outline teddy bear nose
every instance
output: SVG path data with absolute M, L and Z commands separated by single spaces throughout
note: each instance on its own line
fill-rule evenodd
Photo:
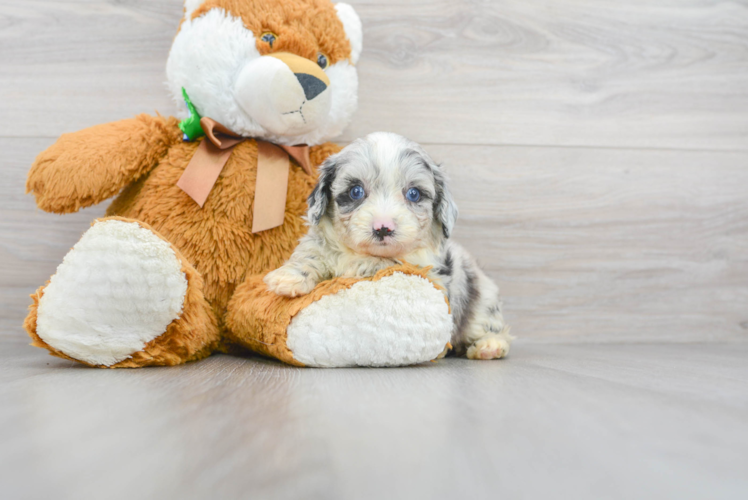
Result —
M 304 91 L 307 101 L 311 101 L 325 90 L 328 86 L 322 80 L 312 75 L 304 73 L 294 73 L 301 86 Z

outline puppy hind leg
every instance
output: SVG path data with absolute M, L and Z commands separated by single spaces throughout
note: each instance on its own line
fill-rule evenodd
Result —
M 512 337 L 509 333 L 510 329 L 507 325 L 499 334 L 488 333 L 471 344 L 467 351 L 466 355 L 468 359 L 481 360 L 499 359 L 504 357 L 509 353 Z
M 486 302 L 482 301 L 478 306 L 474 317 L 466 330 L 464 337 L 467 348 L 466 356 L 470 359 L 482 360 L 499 359 L 504 357 L 509 353 L 511 342 L 513 338 L 510 334 L 510 327 L 506 325 L 501 310 L 501 304 L 498 298 L 498 288 L 484 276 L 488 294 L 483 296 L 489 298 Z

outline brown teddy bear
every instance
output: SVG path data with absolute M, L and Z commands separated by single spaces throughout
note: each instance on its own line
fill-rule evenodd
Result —
M 312 294 L 298 299 L 281 298 L 265 290 L 261 275 L 284 264 L 305 231 L 306 200 L 316 181 L 316 166 L 340 148 L 326 141 L 340 134 L 355 112 L 357 97 L 356 65 L 362 49 L 361 23 L 351 6 L 320 0 L 186 0 L 185 13 L 167 63 L 167 83 L 181 109 L 179 118 L 143 115 L 65 135 L 37 158 L 28 176 L 27 187 L 43 210 L 67 214 L 116 196 L 103 219 L 97 220 L 68 254 L 50 281 L 36 292 L 25 326 L 35 344 L 58 356 L 99 367 L 134 367 L 177 364 L 202 358 L 216 351 L 241 353 L 250 350 L 275 357 L 291 364 L 316 366 L 399 365 L 433 360 L 444 348 L 451 334 L 451 320 L 444 296 L 419 269 L 408 266 L 390 269 L 364 280 L 340 279 L 321 284 Z M 372 306 L 385 295 L 393 299 L 386 328 L 375 317 L 382 309 Z

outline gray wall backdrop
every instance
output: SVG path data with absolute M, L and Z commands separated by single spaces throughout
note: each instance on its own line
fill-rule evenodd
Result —
M 557 0 L 551 1 L 351 0 L 364 23 L 365 48 L 360 64 L 360 110 L 340 143 L 377 130 L 391 130 L 420 141 L 450 171 L 461 214 L 456 234 L 503 289 L 507 317 L 517 335 L 534 341 L 686 342 L 709 339 L 734 340 L 748 337 L 748 2 L 700 0 Z M 25 341 L 21 326 L 31 291 L 45 282 L 94 217 L 103 214 L 103 205 L 67 217 L 42 213 L 24 192 L 25 175 L 35 156 L 63 133 L 145 112 L 173 113 L 163 82 L 165 61 L 182 12 L 181 0 L 0 0 L 0 337 Z

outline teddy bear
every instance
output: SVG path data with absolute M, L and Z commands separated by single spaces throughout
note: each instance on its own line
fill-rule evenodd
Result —
M 425 270 L 404 264 L 363 279 L 341 278 L 320 284 L 311 294 L 291 300 L 267 291 L 261 276 L 283 264 L 307 230 L 304 213 L 317 176 L 316 167 L 341 148 L 327 141 L 342 133 L 357 108 L 357 65 L 362 49 L 362 24 L 351 6 L 326 0 L 188 0 L 166 66 L 168 88 L 180 110 L 177 117 L 143 115 L 67 134 L 37 157 L 28 175 L 27 187 L 41 209 L 62 215 L 114 198 L 104 218 L 95 221 L 71 250 L 48 282 L 37 290 L 24 325 L 34 345 L 49 350 L 51 354 L 95 367 L 120 368 L 183 364 L 220 352 L 241 355 L 255 352 L 298 366 L 398 366 L 435 359 L 448 346 L 452 325 L 448 303 L 439 287 L 427 279 Z

